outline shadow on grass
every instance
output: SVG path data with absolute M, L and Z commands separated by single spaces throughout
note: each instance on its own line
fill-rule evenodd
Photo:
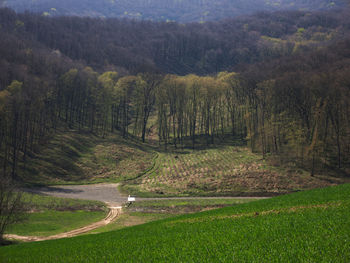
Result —
M 41 187 L 37 188 L 26 188 L 22 190 L 25 192 L 34 194 L 45 195 L 49 192 L 50 193 L 70 193 L 74 193 L 74 194 L 83 192 L 82 190 L 76 189 L 68 189 L 56 187 Z

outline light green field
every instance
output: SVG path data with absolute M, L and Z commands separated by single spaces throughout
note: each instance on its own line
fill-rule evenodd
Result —
M 103 219 L 106 215 L 106 213 L 99 211 L 101 212 L 76 211 L 74 212 L 66 211 L 44 211 L 42 212 L 29 214 L 27 220 L 23 223 L 17 224 L 10 228 L 7 232 L 11 234 L 15 234 L 23 236 L 49 236 L 65 232 L 79 228 L 98 221 Z
M 103 203 L 95 201 L 91 201 L 70 199 L 28 194 L 24 194 L 24 198 L 28 212 L 25 221 L 11 226 L 6 232 L 9 234 L 14 234 L 28 236 L 48 236 L 72 230 L 98 221 L 104 218 L 107 213 L 107 209 Z
M 143 262 L 350 262 L 350 256 L 350 190 L 350 184 L 330 188 L 318 189 L 262 200 L 225 208 L 171 218 L 100 234 L 57 240 L 22 244 L 0 248 L 0 261 L 5 262 Z
M 172 217 L 179 215 L 203 211 L 246 203 L 257 200 L 255 199 L 182 199 L 180 200 L 155 200 L 139 201 L 134 203 L 129 207 L 123 208 L 123 212 L 116 221 L 106 226 L 91 231 L 90 233 L 100 233 L 146 223 L 157 220 Z

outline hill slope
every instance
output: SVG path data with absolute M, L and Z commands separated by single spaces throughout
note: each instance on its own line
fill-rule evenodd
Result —
M 214 1 L 206 0 L 188 0 L 184 1 L 168 0 L 138 0 L 134 1 L 122 0 L 104 0 L 100 1 L 86 0 L 77 0 L 73 1 L 67 0 L 41 0 L 37 1 L 15 0 L 4 1 L 4 5 L 21 12 L 28 10 L 49 15 L 71 15 L 97 17 L 124 17 L 137 19 L 156 20 L 169 20 L 181 22 L 205 21 L 218 20 L 225 18 L 248 14 L 258 11 L 297 10 L 322 10 L 335 8 L 343 5 L 343 0 L 308 0 L 310 1 L 298 0 L 294 1 L 290 0 L 274 0 L 270 1 L 262 0 L 251 0 L 247 1 L 237 0 L 218 0 Z
M 286 262 L 293 260 L 297 262 L 346 262 L 350 260 L 350 249 L 348 240 L 350 233 L 349 213 L 350 203 L 350 184 L 330 188 L 313 190 L 245 204 L 238 206 L 178 217 L 107 233 L 54 241 L 23 244 L 0 248 L 0 260 L 7 262 L 23 262 L 24 257 L 28 262 L 169 262 Z
M 19 164 L 20 173 L 23 181 L 30 185 L 34 184 L 79 184 L 84 183 L 117 182 L 134 178 L 152 166 L 153 151 L 148 147 L 134 141 L 132 139 L 126 140 L 117 135 L 109 135 L 104 138 L 102 138 L 87 132 L 78 132 L 74 130 L 68 130 L 64 132 L 59 131 L 36 153 L 31 153 L 25 165 L 20 159 Z

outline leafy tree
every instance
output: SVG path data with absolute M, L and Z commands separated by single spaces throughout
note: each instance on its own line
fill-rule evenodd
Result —
M 10 177 L 5 175 L 2 172 L 0 175 L 0 245 L 5 243 L 3 235 L 6 230 L 13 224 L 17 223 L 21 221 L 25 218 L 25 207 L 23 201 L 21 192 L 19 192 L 14 181 Z

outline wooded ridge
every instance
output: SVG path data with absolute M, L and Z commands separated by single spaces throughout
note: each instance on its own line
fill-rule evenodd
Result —
M 12 8 L 18 12 L 30 11 L 49 16 L 78 16 L 101 17 L 113 17 L 143 20 L 188 22 L 212 21 L 235 17 L 261 11 L 298 10 L 305 10 L 309 11 L 322 10 L 329 10 L 336 9 L 345 5 L 346 0 L 335 0 L 331 1 L 327 0 L 286 0 L 282 1 L 276 0 L 217 0 L 213 1 L 207 0 L 188 0 L 184 1 L 172 0 L 101 0 L 97 1 L 89 0 L 37 0 L 33 1 L 23 0 L 9 0 L 3 1 L 3 6 Z

